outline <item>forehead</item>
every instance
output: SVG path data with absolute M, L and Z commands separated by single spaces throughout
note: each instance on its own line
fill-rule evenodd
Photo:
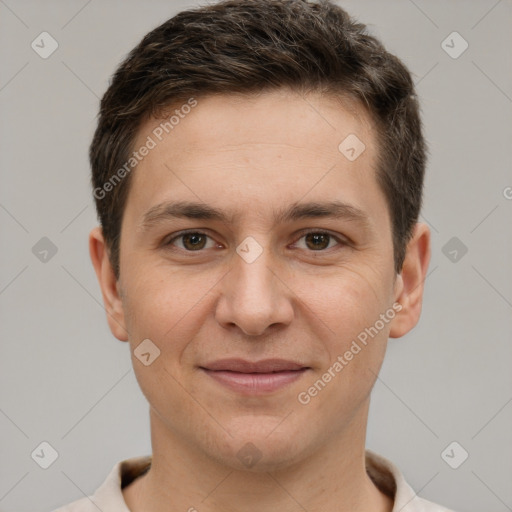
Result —
M 169 199 L 169 195 L 178 195 L 182 199 L 201 200 L 210 203 L 228 202 L 234 207 L 243 193 L 246 200 L 276 203 L 282 201 L 296 202 L 308 193 L 308 199 L 315 200 L 314 195 L 330 192 L 334 199 L 342 189 L 359 189 L 364 194 L 375 193 L 376 182 L 374 165 L 376 153 L 374 129 L 370 120 L 363 108 L 348 99 L 312 93 L 304 96 L 285 89 L 250 95 L 222 95 L 192 98 L 176 104 L 166 110 L 165 117 L 148 119 L 141 127 L 134 144 L 134 150 L 147 146 L 152 148 L 137 165 L 132 177 L 128 203 L 135 201 L 139 211 Z
M 144 123 L 139 130 L 135 146 L 140 145 L 149 134 L 158 143 L 177 144 L 186 139 L 186 149 L 195 148 L 204 150 L 208 147 L 213 150 L 221 144 L 225 146 L 247 143 L 258 143 L 299 145 L 303 148 L 316 145 L 320 139 L 311 136 L 316 133 L 323 134 L 325 145 L 330 144 L 337 148 L 338 139 L 349 134 L 350 130 L 355 131 L 371 145 L 373 141 L 373 125 L 368 114 L 361 103 L 345 95 L 326 95 L 315 92 L 303 94 L 284 88 L 254 93 L 213 95 L 184 99 L 163 110 L 160 118 L 151 118 Z M 328 132 L 330 137 L 324 137 Z

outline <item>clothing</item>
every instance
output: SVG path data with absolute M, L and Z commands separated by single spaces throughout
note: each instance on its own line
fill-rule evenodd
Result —
M 53 511 L 54 512 L 99 512 L 130 512 L 123 498 L 122 489 L 149 469 L 151 464 L 152 456 L 144 456 L 128 459 L 120 462 L 115 465 L 104 482 L 91 497 L 85 497 Z M 368 474 L 377 487 L 384 493 L 394 498 L 393 512 L 454 512 L 448 509 L 418 497 L 413 490 L 406 482 L 399 469 L 388 460 L 370 450 L 366 450 L 366 469 Z

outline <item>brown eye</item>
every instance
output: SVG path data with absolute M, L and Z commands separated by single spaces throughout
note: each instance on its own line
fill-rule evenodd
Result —
M 196 250 L 203 249 L 206 243 L 206 236 L 199 233 L 190 233 L 182 236 L 183 242 L 183 246 L 188 250 Z
M 342 238 L 325 231 L 314 231 L 312 230 L 304 233 L 295 243 L 294 246 L 309 252 L 315 251 L 316 252 L 327 252 L 327 249 L 340 249 L 347 245 L 347 242 Z
M 164 244 L 172 249 L 177 248 L 189 252 L 196 252 L 201 250 L 215 247 L 215 243 L 213 239 L 204 233 L 200 232 L 190 232 L 178 234 Z
M 328 247 L 330 240 L 331 236 L 326 233 L 308 233 L 305 237 L 306 244 L 309 249 L 316 250 L 322 250 Z

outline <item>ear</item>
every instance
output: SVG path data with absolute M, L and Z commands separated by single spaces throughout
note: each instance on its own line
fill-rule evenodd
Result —
M 421 313 L 424 285 L 430 259 L 431 252 L 430 239 L 430 231 L 427 225 L 423 223 L 417 223 L 414 228 L 413 235 L 407 246 L 404 262 L 401 273 L 397 276 L 395 288 L 395 301 L 399 303 L 402 307 L 391 322 L 390 337 L 394 338 L 398 338 L 404 335 L 412 329 L 417 323 Z
M 119 285 L 110 261 L 108 250 L 100 227 L 96 227 L 90 232 L 89 239 L 89 249 L 90 255 L 102 293 L 109 326 L 112 333 L 115 337 L 121 341 L 128 341 L 128 334 L 125 324 L 124 311 L 121 297 L 119 291 Z

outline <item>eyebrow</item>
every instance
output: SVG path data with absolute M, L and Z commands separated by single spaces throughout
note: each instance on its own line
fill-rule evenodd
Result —
M 164 202 L 150 208 L 143 216 L 140 226 L 141 230 L 148 230 L 156 225 L 171 219 L 180 218 L 203 220 L 214 220 L 229 224 L 233 224 L 237 216 L 237 212 L 229 211 L 223 211 L 203 203 L 186 201 Z M 312 218 L 327 218 L 342 219 L 358 223 L 367 228 L 370 224 L 369 218 L 365 212 L 355 206 L 339 201 L 330 201 L 328 202 L 317 202 L 295 203 L 288 207 L 275 212 L 273 217 L 276 224 L 289 222 Z

